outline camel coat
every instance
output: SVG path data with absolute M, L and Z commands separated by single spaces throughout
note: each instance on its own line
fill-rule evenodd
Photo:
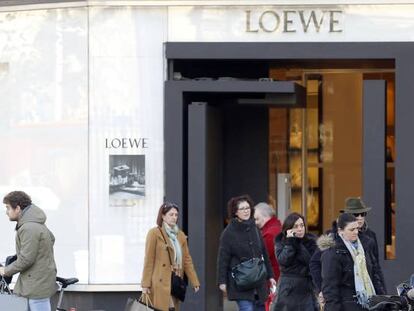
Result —
M 155 308 L 164 311 L 168 311 L 171 299 L 171 273 L 172 269 L 168 255 L 169 253 L 171 257 L 171 262 L 174 262 L 174 250 L 170 240 L 163 227 L 162 232 L 168 244 L 166 245 L 159 229 L 156 227 L 150 230 L 147 235 L 146 242 L 144 265 L 143 273 L 141 283 L 141 287 L 146 288 L 150 288 L 150 296 Z M 178 239 L 182 249 L 182 263 L 183 271 L 180 271 L 180 275 L 184 272 L 193 287 L 199 287 L 200 284 L 193 265 L 192 259 L 189 252 L 186 235 L 180 230 L 178 234 Z M 179 300 L 173 299 L 176 311 L 179 311 Z M 170 249 L 168 254 L 167 247 Z

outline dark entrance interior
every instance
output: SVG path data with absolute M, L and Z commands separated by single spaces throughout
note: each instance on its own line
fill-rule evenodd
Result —
M 378 241 L 383 254 L 381 263 L 390 287 L 410 273 L 399 268 L 408 265 L 413 255 L 406 252 L 410 247 L 401 239 L 394 259 L 385 256 L 388 251 L 388 231 L 392 232 L 394 240 L 410 226 L 404 220 L 412 218 L 414 212 L 409 207 L 412 200 L 410 191 L 406 186 L 413 175 L 410 155 L 414 156 L 408 133 L 412 122 L 404 117 L 414 113 L 410 100 L 414 95 L 408 82 L 414 69 L 407 51 L 414 51 L 414 44 L 394 43 L 220 43 L 167 43 L 168 79 L 165 84 L 165 112 L 166 198 L 182 205 L 181 224 L 189 236 L 190 250 L 203 286 L 199 295 L 189 295 L 183 310 L 220 310 L 222 302 L 216 283 L 216 259 L 219 235 L 223 227 L 225 218 L 225 203 L 229 197 L 247 192 L 257 201 L 268 201 L 268 188 L 271 183 L 268 173 L 269 167 L 269 108 L 274 107 L 293 107 L 302 101 L 298 100 L 302 95 L 294 81 L 278 77 L 272 81 L 269 73 L 273 67 L 295 70 L 295 68 L 316 69 L 326 78 L 331 68 L 340 68 L 344 72 L 355 69 L 362 74 L 360 81 L 360 116 L 362 120 L 359 138 L 351 135 L 348 143 L 357 138 L 361 141 L 359 170 L 360 192 L 366 202 L 376 208 L 370 213 L 369 224 L 377 233 Z M 395 125 L 395 129 L 388 129 L 387 119 L 388 82 L 395 83 Z M 396 154 L 392 154 L 393 163 L 388 161 L 385 138 L 389 130 L 399 134 L 395 136 Z M 394 218 L 399 230 L 395 232 L 390 229 L 389 200 L 399 206 Z M 393 81 L 375 71 L 364 72 L 371 68 L 390 69 L 395 76 Z M 387 187 L 389 171 L 393 173 L 394 194 L 390 196 Z M 331 181 L 326 175 L 319 175 L 325 184 Z M 302 191 L 302 206 L 307 193 Z M 344 110 L 343 115 L 345 120 L 350 111 Z M 324 215 L 329 207 L 327 203 L 323 208 Z M 311 160 L 308 152 L 304 163 Z M 317 167 L 326 165 L 317 162 Z M 336 79 L 325 79 L 330 83 Z
M 219 204 L 222 208 L 222 217 L 226 219 L 226 202 L 228 198 L 245 193 L 249 194 L 257 201 L 266 201 L 268 184 L 267 164 L 268 154 L 268 108 L 262 106 L 256 107 L 239 105 L 231 99 L 225 99 L 215 98 L 214 100 L 203 102 L 193 102 L 188 107 L 188 125 L 189 175 L 194 168 L 190 166 L 194 156 L 192 150 L 199 149 L 204 138 L 209 148 L 207 156 L 212 158 L 214 162 L 209 163 L 209 169 L 216 171 L 208 174 L 216 174 L 215 183 L 221 186 L 217 189 L 220 199 Z M 205 135 L 197 132 L 200 120 L 205 120 L 207 129 Z
M 183 80 L 166 83 L 166 95 L 169 99 L 177 97 L 177 101 L 172 100 L 167 113 L 180 113 L 175 117 L 181 120 L 174 122 L 176 130 L 178 124 L 182 124 L 182 129 L 185 134 L 180 138 L 184 147 L 179 158 L 182 164 L 182 184 L 173 184 L 181 189 L 175 189 L 174 194 L 181 194 L 182 204 L 186 209 L 182 216 L 182 226 L 190 235 L 189 244 L 195 262 L 202 267 L 197 271 L 205 286 L 201 289 L 203 293 L 202 304 L 206 310 L 221 310 L 222 300 L 218 292 L 215 279 L 216 271 L 216 259 L 220 234 L 226 221 L 226 202 L 230 197 L 248 193 L 256 202 L 267 201 L 268 192 L 269 118 L 269 107 L 292 107 L 305 105 L 304 88 L 293 82 L 235 80 L 229 81 Z M 184 307 L 190 310 L 200 307 L 200 301 L 193 296 L 189 296 Z M 169 140 L 177 139 L 176 135 L 168 132 Z
M 222 230 L 226 216 L 225 202 L 227 198 L 244 193 L 249 193 L 257 200 L 265 200 L 267 185 L 267 161 L 262 160 L 267 158 L 267 109 L 263 107 L 240 107 L 234 104 L 232 100 L 226 99 L 217 104 L 217 97 L 215 102 L 194 102 L 188 105 L 188 164 L 187 168 L 188 184 L 188 215 L 187 230 L 194 233 L 189 242 L 190 248 L 197 251 L 194 258 L 204 266 L 199 273 L 202 279 L 209 279 L 204 288 L 206 299 L 204 303 L 207 310 L 220 310 L 222 302 L 218 294 L 214 279 L 216 274 L 215 270 L 219 236 Z M 199 301 L 189 300 L 187 309 L 195 308 Z M 201 247 L 200 240 L 205 240 L 205 245 Z

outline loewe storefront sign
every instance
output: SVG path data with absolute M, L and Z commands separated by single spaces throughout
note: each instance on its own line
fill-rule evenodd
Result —
M 269 33 L 277 32 L 288 33 L 292 33 L 301 32 L 306 33 L 310 32 L 317 33 L 324 31 L 330 33 L 341 33 L 343 30 L 342 20 L 343 22 L 343 11 L 338 9 L 332 10 L 294 10 L 291 9 L 287 10 L 269 10 L 259 11 L 245 10 L 245 32 L 250 33 L 258 33 L 262 32 Z

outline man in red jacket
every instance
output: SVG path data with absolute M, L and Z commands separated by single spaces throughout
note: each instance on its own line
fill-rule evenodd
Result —
M 260 229 L 269 257 L 273 270 L 276 282 L 278 281 L 280 274 L 279 265 L 276 258 L 275 253 L 275 246 L 274 242 L 275 238 L 281 231 L 281 225 L 280 221 L 276 218 L 274 209 L 267 204 L 262 202 L 256 205 L 254 209 L 255 209 L 254 216 L 257 227 Z

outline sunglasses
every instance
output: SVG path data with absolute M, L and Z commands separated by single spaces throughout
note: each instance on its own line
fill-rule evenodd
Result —
M 354 213 L 352 214 L 356 217 L 362 216 L 360 217 L 366 217 L 367 213 L 368 212 L 362 212 L 360 213 Z

